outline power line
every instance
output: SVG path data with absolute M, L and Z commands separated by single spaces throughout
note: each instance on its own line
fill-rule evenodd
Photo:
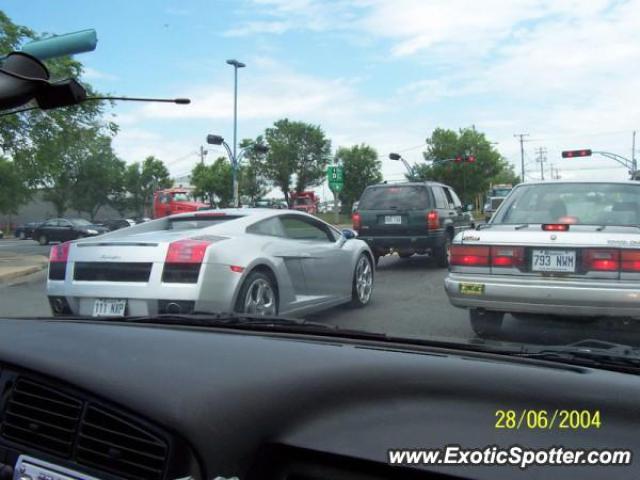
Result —
M 402 153 L 420 148 L 425 148 L 427 144 L 423 143 L 422 144 L 411 147 L 407 147 L 407 148 L 401 150 L 397 150 L 396 153 Z

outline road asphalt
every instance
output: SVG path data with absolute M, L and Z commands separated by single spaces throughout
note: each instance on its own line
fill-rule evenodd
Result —
M 331 324 L 344 328 L 371 331 L 398 337 L 411 337 L 446 340 L 478 341 L 469 324 L 467 311 L 450 306 L 442 284 L 448 271 L 437 267 L 433 261 L 425 256 L 415 256 L 404 260 L 394 255 L 381 258 L 376 274 L 374 292 L 370 304 L 360 309 L 337 307 L 308 317 L 307 319 Z M 514 318 L 507 315 L 502 331 L 495 340 L 508 343 L 565 344 L 591 338 L 613 342 L 636 345 L 640 344 L 640 322 L 621 319 L 571 319 L 556 317 L 543 318 L 532 316 Z M 51 315 L 46 295 L 46 271 L 40 272 L 0 285 L 0 317 L 27 317 Z M 39 246 L 26 244 L 22 247 L 31 254 L 43 254 L 47 248 Z

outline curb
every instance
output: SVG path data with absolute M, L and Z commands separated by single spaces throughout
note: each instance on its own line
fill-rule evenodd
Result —
M 40 271 L 46 269 L 46 264 L 41 265 L 33 265 L 20 268 L 12 269 L 14 270 L 4 273 L 0 273 L 0 284 L 8 282 L 24 276 L 26 276 Z

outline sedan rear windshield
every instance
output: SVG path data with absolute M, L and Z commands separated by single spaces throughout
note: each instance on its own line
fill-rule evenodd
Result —
M 201 229 L 243 217 L 240 215 L 212 215 L 210 216 L 194 216 L 173 218 L 169 220 L 168 230 L 184 230 Z
M 492 223 L 511 224 L 538 223 L 563 223 L 593 225 L 640 225 L 640 185 L 607 183 L 577 183 L 573 184 L 561 183 L 542 184 L 524 185 L 515 189 L 504 203 L 499 213 Z
M 431 202 L 427 190 L 424 186 L 408 185 L 393 185 L 391 186 L 383 186 L 370 188 L 365 191 L 360 199 L 359 210 L 388 210 L 392 209 L 407 210 L 427 209 L 431 208 Z

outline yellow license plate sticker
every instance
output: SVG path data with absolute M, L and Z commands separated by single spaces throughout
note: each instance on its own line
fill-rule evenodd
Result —
M 460 293 L 466 295 L 472 295 L 479 296 L 484 294 L 484 290 L 485 286 L 484 284 L 470 283 L 459 283 L 459 289 Z

